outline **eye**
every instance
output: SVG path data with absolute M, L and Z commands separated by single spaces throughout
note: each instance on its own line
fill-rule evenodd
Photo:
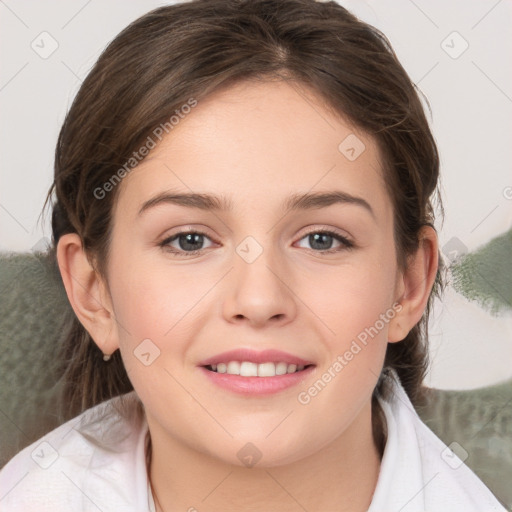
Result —
M 210 238 L 203 232 L 190 230 L 177 233 L 165 239 L 159 243 L 160 247 L 176 256 L 185 256 L 197 255 L 214 244 Z M 328 254 L 340 252 L 347 249 L 353 248 L 354 244 L 344 236 L 331 230 L 324 229 L 310 232 L 299 241 L 306 240 L 310 245 L 310 249 L 317 253 L 324 254 Z M 205 241 L 210 241 L 210 245 L 204 246 Z M 333 247 L 337 242 L 337 246 Z
M 206 240 L 211 240 L 206 234 L 198 231 L 182 231 L 171 236 L 163 240 L 159 245 L 167 251 L 179 256 L 185 256 L 198 254 L 207 247 L 202 246 Z
M 305 240 L 310 244 L 310 248 L 314 251 L 322 254 L 337 253 L 354 247 L 353 243 L 345 237 L 331 230 L 319 230 L 315 231 L 312 231 L 299 241 Z M 338 246 L 333 248 L 333 243 L 337 242 Z

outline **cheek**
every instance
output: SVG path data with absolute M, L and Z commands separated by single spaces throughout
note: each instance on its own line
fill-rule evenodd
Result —
M 163 396 L 170 403 L 174 400 L 169 396 L 179 396 L 180 389 L 172 377 L 179 374 L 184 364 L 188 348 L 195 335 L 194 306 L 198 301 L 198 295 L 206 293 L 207 287 L 203 290 L 188 286 L 184 278 L 177 273 L 172 276 L 162 268 L 125 265 L 122 272 L 114 272 L 111 281 L 111 294 L 115 309 L 120 350 L 127 373 L 135 389 L 145 405 L 151 410 L 164 409 L 168 406 L 160 403 Z M 167 390 L 167 393 L 155 393 L 155 390 Z
M 382 368 L 388 341 L 389 322 L 396 316 L 396 310 L 393 306 L 396 271 L 394 252 L 391 247 L 389 251 L 372 251 L 358 258 L 354 257 L 349 264 L 330 269 L 328 273 L 318 274 L 316 280 L 309 276 L 303 279 L 305 284 L 309 281 L 310 285 L 302 288 L 304 301 L 328 329 L 323 339 L 325 357 L 312 388 L 303 390 L 303 395 L 299 402 L 306 405 L 310 413 L 327 414 L 333 422 L 339 421 L 337 410 L 332 404 L 341 404 L 355 414 L 370 397 Z
M 146 338 L 153 339 L 157 343 L 172 326 L 173 318 L 172 313 L 173 309 L 178 303 L 175 288 L 166 287 L 162 279 L 155 279 L 156 276 L 139 271 L 135 273 L 120 273 L 112 280 L 111 289 L 112 298 L 119 327 L 120 343 L 136 344 Z
M 309 289 L 309 295 L 305 301 L 318 315 L 330 331 L 324 338 L 324 358 L 314 378 L 308 387 L 301 388 L 298 401 L 305 417 L 322 417 L 322 435 L 328 438 L 348 426 L 351 421 L 369 401 L 374 390 L 383 365 L 388 340 L 387 335 L 390 320 L 397 314 L 393 308 L 394 272 L 396 268 L 391 260 L 384 265 L 374 264 L 341 268 L 327 278 L 322 278 L 323 286 Z
M 303 284 L 299 293 L 306 303 L 327 328 L 330 335 L 325 337 L 333 347 L 341 350 L 351 340 L 378 322 L 379 331 L 383 331 L 384 338 L 387 332 L 387 322 L 383 326 L 378 320 L 392 307 L 395 287 L 396 266 L 392 258 L 378 257 L 373 258 L 365 256 L 344 265 L 334 267 L 315 275 L 306 275 L 301 278 Z
M 193 316 L 195 306 L 207 292 L 211 285 L 212 277 L 193 275 L 183 267 L 173 269 L 163 261 L 156 263 L 150 259 L 138 258 L 134 254 L 130 258 L 126 258 L 116 266 L 112 265 L 111 278 L 108 280 L 117 318 L 125 329 L 124 335 L 129 332 L 133 342 L 146 338 L 153 338 L 160 343 L 164 343 L 182 323 L 188 323 L 191 315 Z M 123 336 L 123 328 L 119 333 Z

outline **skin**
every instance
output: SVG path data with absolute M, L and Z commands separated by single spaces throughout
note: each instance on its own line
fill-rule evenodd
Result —
M 387 343 L 400 342 L 423 315 L 437 268 L 437 241 L 435 231 L 427 227 L 422 230 L 420 247 L 405 271 L 399 270 L 393 236 L 393 208 L 384 184 L 379 152 L 373 139 L 327 108 L 313 92 L 298 84 L 244 82 L 201 101 L 121 184 L 113 216 L 113 234 L 106 279 L 98 275 L 91 266 L 75 233 L 63 236 L 58 245 L 58 260 L 70 301 L 78 317 L 105 354 L 120 350 L 130 378 L 145 407 L 153 446 L 151 477 L 159 510 L 260 511 L 367 511 L 378 478 L 380 458 L 372 437 L 371 396 L 383 365 Z M 212 385 L 197 366 L 201 360 L 227 350 L 241 347 L 259 350 L 276 348 L 315 362 L 316 368 L 300 385 L 268 396 L 241 396 Z M 350 346 L 353 340 L 399 302 L 400 310 L 356 356 L 306 405 L 298 402 L 298 394 L 313 385 Z M 182 192 L 214 193 L 228 197 L 234 206 L 232 211 L 206 211 L 165 203 L 137 215 L 144 201 L 170 189 Z M 285 212 L 283 202 L 290 194 L 339 190 L 367 200 L 374 214 L 355 204 L 338 204 L 311 210 Z M 200 254 L 178 257 L 158 244 L 189 226 L 206 234 Z M 147 367 L 132 354 L 141 341 L 148 338 L 160 349 L 160 356 Z M 337 147 L 349 134 L 355 134 L 366 146 L 361 155 L 351 162 Z M 306 235 L 332 229 L 355 244 L 350 250 L 334 238 L 319 249 Z M 234 250 L 248 235 L 255 239 L 264 252 L 250 264 Z M 250 441 L 262 454 L 255 467 L 246 468 L 236 453 Z M 322 256 L 319 250 L 330 245 L 340 251 Z M 178 238 L 171 245 L 180 251 Z

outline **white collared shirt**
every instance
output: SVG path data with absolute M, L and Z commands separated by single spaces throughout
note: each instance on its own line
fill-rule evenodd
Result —
M 388 434 L 378 479 L 369 512 L 495 512 L 507 512 L 503 506 L 479 478 L 423 422 L 416 412 L 395 371 L 391 370 L 388 375 L 393 385 L 393 396 L 387 401 L 378 398 L 386 418 Z
M 155 509 L 146 472 L 145 440 L 148 427 L 137 397 L 133 392 L 92 408 L 57 428 L 13 457 L 0 472 L 0 511 L 5 512 L 99 512 L 154 512 Z M 392 380 L 393 393 L 388 401 L 378 397 L 387 422 L 387 439 L 378 480 L 369 512 L 507 512 L 483 483 L 419 418 L 401 384 L 396 373 L 393 369 L 386 376 Z M 120 415 L 111 405 L 125 404 L 126 414 Z

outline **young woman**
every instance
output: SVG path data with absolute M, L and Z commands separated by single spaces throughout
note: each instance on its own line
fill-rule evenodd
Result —
M 199 0 L 155 9 L 130 25 L 108 46 L 84 82 L 68 114 L 58 140 L 52 197 L 54 250 L 75 318 L 66 331 L 64 350 L 67 390 L 64 400 L 74 418 L 15 456 L 0 473 L 1 510 L 12 511 L 304 511 L 505 511 L 481 481 L 421 421 L 412 407 L 426 398 L 422 383 L 428 367 L 426 325 L 432 290 L 440 284 L 437 241 L 431 200 L 436 191 L 439 163 L 436 147 L 415 88 L 383 35 L 335 3 L 306 0 Z

